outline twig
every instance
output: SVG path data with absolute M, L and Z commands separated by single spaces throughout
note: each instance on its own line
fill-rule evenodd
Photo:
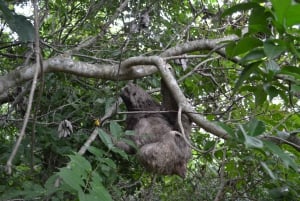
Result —
M 7 162 L 6 167 L 7 173 L 10 174 L 12 173 L 12 162 L 17 152 L 23 138 L 25 134 L 25 132 L 29 118 L 32 106 L 33 99 L 38 77 L 40 66 L 40 57 L 39 38 L 39 28 L 38 9 L 36 0 L 33 0 L 34 11 L 35 21 L 35 49 L 36 61 L 36 65 L 34 69 L 34 75 L 32 84 L 29 96 L 28 104 L 27 107 L 22 128 L 19 136 L 11 154 Z
M 120 103 L 122 103 L 122 99 L 120 98 L 117 99 L 119 100 L 115 102 L 106 113 L 102 118 L 101 117 L 100 124 L 103 125 L 106 120 L 115 114 L 116 114 L 117 109 Z M 81 155 L 83 155 L 90 146 L 91 144 L 96 138 L 98 134 L 98 128 L 95 128 L 91 135 L 89 137 L 84 144 L 80 149 L 78 152 Z
M 102 30 L 97 36 L 89 38 L 86 40 L 82 42 L 75 48 L 67 52 L 69 54 L 71 54 L 77 52 L 82 49 L 91 45 L 95 43 L 97 39 L 102 37 L 106 32 L 108 29 L 108 28 L 118 16 L 124 9 L 128 4 L 129 0 L 125 0 L 117 9 L 113 16 L 110 19 L 109 17 L 109 21 L 100 29 Z

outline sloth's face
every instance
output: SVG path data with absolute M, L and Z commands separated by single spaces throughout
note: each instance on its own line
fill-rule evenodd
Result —
M 160 108 L 159 104 L 152 99 L 152 97 L 141 88 L 138 86 L 132 83 L 129 83 L 123 88 L 120 95 L 124 102 L 126 106 L 129 111 L 136 111 L 157 110 Z

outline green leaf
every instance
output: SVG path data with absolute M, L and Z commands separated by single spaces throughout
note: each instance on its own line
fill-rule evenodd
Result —
M 285 15 L 286 25 L 286 26 L 290 27 L 294 25 L 299 25 L 300 23 L 300 4 L 294 4 L 296 5 L 291 5 L 288 9 Z
M 252 10 L 249 20 L 249 33 L 255 33 L 253 34 L 260 32 L 269 34 L 270 32 L 269 28 L 268 27 L 268 23 L 266 19 L 268 18 L 268 14 L 265 12 L 265 8 L 263 7 L 257 7 Z
M 238 89 L 242 86 L 243 82 L 256 70 L 258 66 L 261 62 L 257 62 L 253 63 L 249 65 L 244 68 L 235 85 L 234 89 L 234 93 L 236 93 Z
M 300 85 L 292 84 L 291 87 L 291 91 L 296 94 L 300 94 Z
M 262 45 L 263 43 L 259 40 L 256 38 L 250 37 L 247 37 L 243 38 L 239 41 L 231 43 L 231 44 L 226 47 L 226 52 L 229 57 L 233 57 L 239 55 L 240 55 L 254 49 L 255 48 Z
M 62 168 L 58 174 L 63 180 L 64 182 L 72 188 L 77 191 L 82 191 L 81 186 L 84 186 L 84 183 L 82 179 L 81 180 L 81 175 L 78 175 L 74 174 L 74 171 L 68 168 Z
M 98 134 L 101 140 L 108 148 L 109 149 L 110 149 L 114 146 L 113 145 L 111 138 L 106 132 L 101 129 L 98 129 Z
M 102 201 L 111 201 L 113 200 L 111 196 L 108 191 L 101 183 L 94 180 L 93 179 L 92 185 L 92 189 L 91 194 L 97 198 L 97 201 L 101 200 Z
M 28 21 L 26 17 L 22 15 L 19 15 L 12 11 L 8 8 L 4 1 L 0 0 L 0 10 L 2 11 L 2 15 L 4 19 L 7 23 L 12 31 L 16 32 L 18 34 L 20 41 L 25 42 L 33 42 L 35 37 L 35 30 L 32 24 Z
M 110 124 L 110 131 L 114 137 L 119 138 L 123 132 L 122 128 L 121 127 L 117 122 L 113 121 L 111 121 Z
M 128 160 L 128 155 L 122 150 L 118 148 L 113 147 L 111 150 L 115 153 L 119 154 L 121 157 L 127 160 Z
M 88 172 L 92 170 L 92 168 L 90 162 L 87 160 L 82 156 L 77 153 L 73 154 L 75 155 L 69 155 L 69 156 L 71 160 L 71 167 L 74 167 L 82 169 L 80 170 L 88 171 Z
M 275 13 L 276 17 L 276 21 L 281 25 L 284 25 L 285 23 L 285 16 L 289 7 L 290 7 L 291 3 L 291 1 L 289 0 L 271 0 L 273 8 L 274 8 Z
M 240 130 L 244 137 L 244 143 L 247 148 L 250 147 L 258 148 L 262 148 L 263 146 L 263 142 L 259 139 L 258 138 L 247 135 L 247 133 L 242 125 L 240 125 Z
M 275 73 L 279 71 L 280 69 L 279 65 L 273 60 L 268 60 L 266 64 L 266 68 L 268 72 Z
M 264 122 L 260 121 L 256 119 L 251 119 L 251 120 L 247 125 L 247 127 L 248 135 L 253 136 L 258 136 L 264 133 L 265 131 L 265 126 Z
M 104 153 L 104 151 L 95 147 L 91 146 L 89 146 L 87 150 L 91 153 L 97 157 L 103 157 Z
M 274 97 L 278 96 L 279 94 L 279 90 L 277 89 L 273 86 L 267 86 L 266 85 L 265 90 L 269 96 L 269 101 L 272 101 Z
M 284 163 L 286 167 L 292 167 L 295 171 L 299 171 L 299 167 L 300 168 L 290 156 L 286 153 L 282 151 L 282 149 L 275 144 L 269 141 L 264 141 L 264 147 L 266 148 L 273 153 L 273 154 L 278 156 Z
M 116 165 L 114 161 L 109 158 L 102 158 L 101 161 L 109 166 L 110 168 L 115 169 L 116 167 Z
M 249 63 L 253 63 L 255 61 L 261 60 L 266 57 L 265 53 L 264 53 L 263 49 L 259 48 L 260 49 L 255 49 L 252 51 L 251 51 L 247 54 L 241 59 L 240 63 L 245 64 L 249 62 Z
M 273 44 L 275 43 L 271 41 L 268 41 L 264 42 L 264 52 L 267 57 L 271 59 L 273 59 L 277 57 L 281 54 L 286 50 L 286 46 L 277 44 Z
M 230 15 L 236 12 L 246 11 L 251 9 L 253 8 L 260 7 L 259 4 L 250 2 L 251 3 L 242 3 L 231 7 L 227 9 L 223 12 L 221 16 L 222 18 L 228 15 Z
M 286 66 L 280 69 L 282 70 L 277 73 L 279 74 L 283 74 L 288 75 L 294 77 L 295 81 L 298 80 L 300 83 L 300 68 L 293 66 Z
M 221 122 L 215 122 L 215 123 L 224 129 L 229 135 L 234 136 L 235 131 L 226 124 Z
M 266 163 L 265 163 L 261 161 L 260 163 L 266 172 L 271 178 L 275 180 L 276 178 L 277 177 L 273 174 L 272 170 L 270 170 Z
M 255 100 L 255 105 L 258 106 L 262 106 L 263 104 L 267 99 L 267 95 L 262 85 L 261 87 L 259 84 L 254 92 Z

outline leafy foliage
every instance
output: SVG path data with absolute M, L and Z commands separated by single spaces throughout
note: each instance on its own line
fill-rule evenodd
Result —
M 28 99 L 31 81 L 7 90 L 0 97 L 0 165 L 0 200 L 127 200 L 300 200 L 299 170 L 300 158 L 299 130 L 300 126 L 300 73 L 299 66 L 300 6 L 298 1 L 263 0 L 239 1 L 230 0 L 224 5 L 217 1 L 143 1 L 129 1 L 120 13 L 119 6 L 125 1 L 73 1 L 51 0 L 39 2 L 41 24 L 40 29 L 42 53 L 44 61 L 58 55 L 69 56 L 68 51 L 78 47 L 90 37 L 97 37 L 92 44 L 70 55 L 74 60 L 99 65 L 112 65 L 134 56 L 159 55 L 166 50 L 180 44 L 191 45 L 202 39 L 221 39 L 233 34 L 235 39 L 223 42 L 221 47 L 210 50 L 187 52 L 182 57 L 172 56 L 167 59 L 176 72 L 176 77 L 182 90 L 197 112 L 224 128 L 230 136 L 227 140 L 218 138 L 195 125 L 191 136 L 193 145 L 198 149 L 193 150 L 193 158 L 190 162 L 187 178 L 183 180 L 175 176 L 155 176 L 145 171 L 133 156 L 127 154 L 115 146 L 114 142 L 121 139 L 129 143 L 125 136 L 133 133 L 124 130 L 124 105 L 117 106 L 117 114 L 107 119 L 101 119 L 114 105 L 125 82 L 116 74 L 115 80 L 108 80 L 82 77 L 81 74 L 44 73 L 38 85 L 34 102 L 26 133 L 13 163 L 13 175 L 5 174 L 5 166 L 20 132 Z M 14 1 L 0 1 L 0 51 L 1 79 L 14 76 L 13 71 L 35 63 L 32 48 L 26 43 L 34 39 L 34 28 L 29 20 L 13 9 L 19 4 Z M 160 86 L 160 75 L 154 74 L 134 81 L 140 86 L 151 91 L 154 97 L 161 101 L 161 95 L 154 90 Z M 74 131 L 70 137 L 59 138 L 57 129 L 62 120 L 71 121 Z M 97 137 L 84 155 L 77 153 L 94 131 Z M 149 11 L 150 23 L 148 27 L 140 27 L 140 18 L 144 11 Z M 8 28 L 17 33 L 18 39 L 12 36 Z

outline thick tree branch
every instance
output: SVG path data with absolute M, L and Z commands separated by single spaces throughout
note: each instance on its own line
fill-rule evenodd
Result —
M 48 59 L 43 64 L 44 69 L 44 73 L 57 72 L 61 72 L 73 74 L 80 76 L 98 78 L 108 80 L 126 80 L 139 78 L 150 75 L 158 71 L 155 66 L 144 66 L 136 62 L 133 67 L 129 68 L 125 67 L 127 64 L 126 60 L 122 62 L 121 69 L 118 75 L 118 65 L 104 64 L 92 64 L 85 62 L 75 61 L 70 57 L 62 55 Z M 163 57 L 167 57 L 179 55 L 195 51 L 204 50 L 212 50 L 216 49 L 219 54 L 223 54 L 222 49 L 218 49 L 218 43 L 230 40 L 235 40 L 238 38 L 235 36 L 229 36 L 224 38 L 211 40 L 207 39 L 192 41 L 178 45 L 178 46 L 168 49 L 159 56 Z M 4 76 L 0 76 L 0 98 L 4 99 L 5 97 L 1 95 L 9 89 L 18 85 L 21 83 L 32 79 L 35 66 L 35 64 L 23 67 L 22 67 L 10 72 Z

